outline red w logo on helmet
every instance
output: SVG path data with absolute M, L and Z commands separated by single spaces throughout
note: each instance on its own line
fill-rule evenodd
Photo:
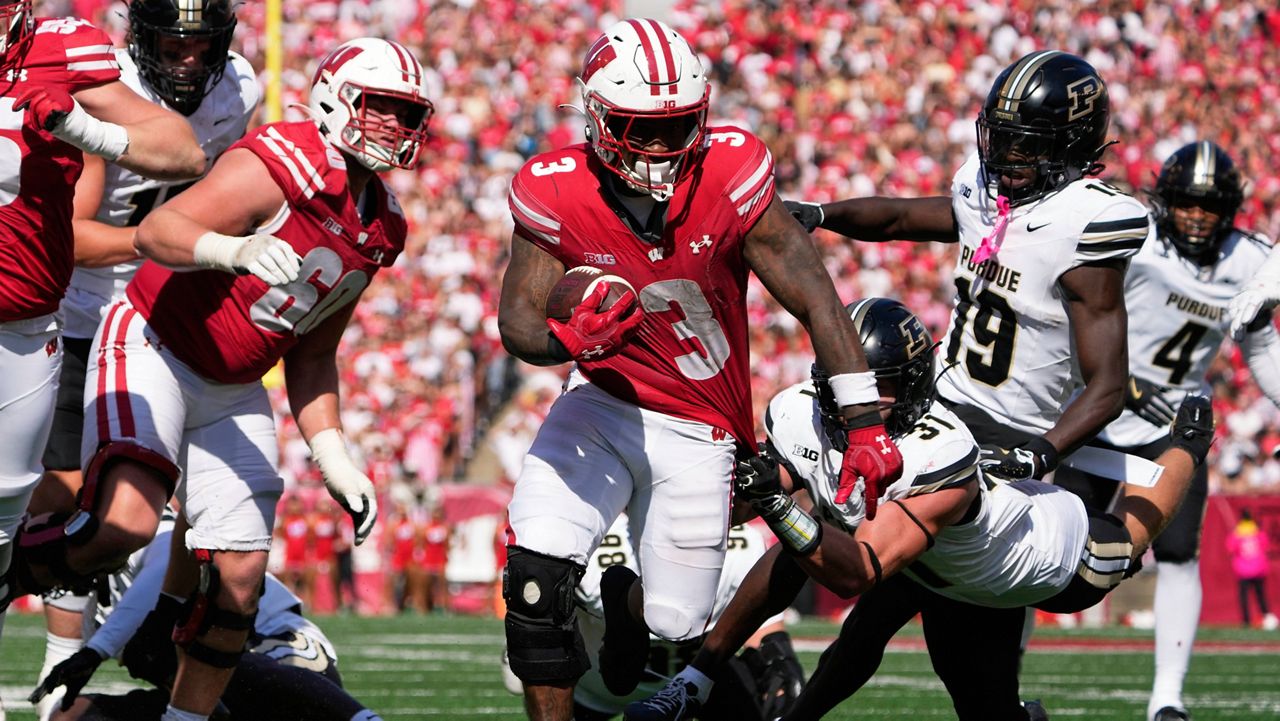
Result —
M 616 58 L 616 52 L 607 36 L 600 36 L 588 51 L 582 75 L 583 82 L 588 81 L 597 71 L 606 66 Z
M 334 73 L 344 65 L 363 51 L 363 48 L 348 45 L 339 48 L 331 52 L 319 65 L 311 85 L 314 85 L 318 82 L 322 73 L 327 71 Z

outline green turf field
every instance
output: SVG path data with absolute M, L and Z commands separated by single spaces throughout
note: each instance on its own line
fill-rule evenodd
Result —
M 522 719 L 519 701 L 504 690 L 497 667 L 502 641 L 502 623 L 492 619 L 408 616 L 395 618 L 328 617 L 317 620 L 337 645 L 348 689 L 387 719 Z M 1105 631 L 1037 632 L 1033 649 L 1026 660 L 1022 684 L 1025 697 L 1043 699 L 1053 719 L 1141 721 L 1151 677 L 1150 632 L 1117 629 Z M 1192 664 L 1186 695 L 1196 721 L 1273 721 L 1280 718 L 1280 633 L 1205 628 L 1201 633 L 1202 644 Z M 909 626 L 888 654 L 876 680 L 828 718 L 837 719 L 953 719 L 948 700 L 920 647 L 918 627 Z M 0 648 L 0 690 L 12 721 L 35 719 L 23 699 L 32 687 L 42 659 L 44 632 L 38 616 L 10 616 Z M 806 621 L 791 629 L 800 646 L 802 663 L 811 670 L 823 640 L 835 634 L 836 626 L 820 621 Z M 125 689 L 129 678 L 108 662 L 89 689 Z M 981 650 L 975 650 L 974 663 L 981 663 Z

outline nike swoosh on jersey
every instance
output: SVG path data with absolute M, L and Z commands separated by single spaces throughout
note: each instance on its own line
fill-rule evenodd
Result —
M 1027 224 L 1026 228 L 1028 232 L 1033 232 L 1047 226 L 1052 222 L 1047 222 L 1040 225 L 1034 226 L 1030 223 Z

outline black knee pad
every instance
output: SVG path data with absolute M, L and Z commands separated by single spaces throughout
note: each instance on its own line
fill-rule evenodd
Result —
M 174 629 L 172 638 L 175 644 L 182 647 L 189 656 L 208 665 L 225 669 L 235 668 L 244 652 L 248 641 L 235 651 L 224 651 L 207 646 L 198 639 L 214 626 L 230 630 L 252 632 L 258 612 L 244 614 L 217 606 L 217 598 L 221 583 L 218 570 L 213 561 L 213 552 L 199 548 L 195 553 L 200 569 L 200 579 L 196 591 L 188 600 L 183 609 L 183 617 Z
M 42 593 L 56 588 L 83 595 L 98 590 L 96 580 L 100 573 L 79 573 L 71 569 L 66 562 L 68 548 L 87 544 L 97 532 L 99 525 L 97 518 L 88 510 L 79 510 L 71 513 L 63 512 L 47 513 L 25 518 L 16 533 L 11 569 L 14 577 L 26 593 Z M 50 587 L 35 580 L 33 566 L 44 567 L 56 578 L 56 586 Z
M 577 626 L 574 590 L 585 572 L 585 567 L 567 560 L 544 555 L 511 545 L 503 578 L 503 596 L 507 604 L 505 624 L 509 660 L 513 673 L 525 683 L 542 684 L 557 682 L 574 682 L 584 674 L 591 664 Z

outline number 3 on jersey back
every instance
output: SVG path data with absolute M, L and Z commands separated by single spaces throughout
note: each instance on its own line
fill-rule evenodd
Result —
M 971 280 L 958 276 L 955 280 L 958 299 L 955 324 L 948 341 L 946 359 L 949 365 L 958 363 L 964 333 L 967 326 L 972 328 L 974 344 L 988 350 L 981 352 L 966 350 L 964 360 L 967 371 L 973 379 L 996 388 L 1008 379 L 1012 365 L 1014 346 L 1017 330 L 1017 317 L 1006 298 L 988 287 L 975 294 L 971 294 Z M 995 328 L 991 328 L 993 317 L 998 321 Z

